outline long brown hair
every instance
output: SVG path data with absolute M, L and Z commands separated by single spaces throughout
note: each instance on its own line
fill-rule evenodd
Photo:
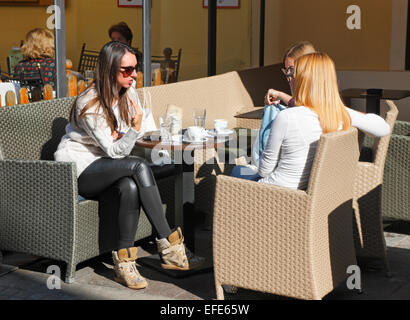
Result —
M 305 106 L 315 111 L 318 116 L 323 132 L 324 133 L 337 131 L 340 125 L 343 124 L 343 131 L 351 126 L 351 119 L 343 103 L 339 93 L 335 67 L 333 60 L 325 53 L 318 52 L 305 55 L 297 59 L 295 63 L 295 76 L 294 97 L 296 105 Z
M 122 87 L 118 93 L 117 82 L 117 74 L 120 68 L 122 57 L 128 52 L 135 55 L 135 51 L 126 44 L 118 41 L 111 41 L 102 48 L 99 54 L 98 63 L 96 68 L 95 79 L 93 83 L 83 94 L 87 94 L 91 90 L 95 90 L 97 94 L 95 98 L 90 100 L 81 111 L 79 115 L 80 118 L 84 117 L 86 112 L 92 107 L 96 106 L 96 113 L 98 113 L 101 108 L 108 124 L 112 131 L 113 131 L 117 128 L 118 124 L 112 109 L 112 104 L 114 100 L 117 100 L 121 118 L 125 123 L 130 124 L 129 111 L 129 106 L 127 98 L 127 89 L 123 88 Z M 77 120 L 76 111 L 78 97 L 74 102 L 70 112 L 70 120 L 74 120 L 74 122 L 77 126 Z

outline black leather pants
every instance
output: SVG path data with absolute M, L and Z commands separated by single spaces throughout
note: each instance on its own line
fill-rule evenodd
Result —
M 78 179 L 78 184 L 79 194 L 85 198 L 91 199 L 96 198 L 104 191 L 111 187 L 118 196 L 119 202 L 118 222 L 119 228 L 119 241 L 117 250 L 133 246 L 140 213 L 141 204 L 149 220 L 157 234 L 158 238 L 168 237 L 171 233 L 171 231 L 163 211 L 162 203 L 157 185 L 151 169 L 144 159 L 137 157 L 127 157 L 122 159 L 102 158 L 97 160 L 90 165 L 83 171 Z

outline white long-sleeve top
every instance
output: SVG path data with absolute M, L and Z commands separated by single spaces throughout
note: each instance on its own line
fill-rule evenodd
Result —
M 294 189 L 306 189 L 319 140 L 322 133 L 322 129 L 317 114 L 307 107 L 302 106 L 289 108 L 280 112 L 273 123 L 267 142 L 267 144 L 259 163 L 258 173 L 263 178 L 259 182 L 272 184 L 287 187 Z M 383 118 L 375 114 L 363 114 L 349 108 L 346 108 L 351 118 L 352 126 L 372 135 L 378 137 L 384 136 L 390 134 L 390 127 Z
M 72 162 L 76 163 L 77 169 L 77 177 L 93 162 L 101 157 L 122 158 L 130 154 L 135 144 L 136 140 L 142 137 L 145 131 L 155 130 L 152 115 L 142 108 L 143 116 L 140 132 L 135 130 L 119 118 L 118 112 L 114 111 L 116 115 L 118 126 L 124 134 L 121 139 L 114 140 L 111 134 L 111 130 L 105 118 L 101 109 L 97 112 L 97 107 L 90 107 L 82 118 L 78 117 L 81 111 L 90 100 L 96 97 L 96 91 L 92 88 L 86 91 L 78 98 L 76 111 L 78 120 L 76 126 L 72 120 L 66 127 L 66 133 L 63 137 L 54 155 L 55 161 Z M 128 98 L 133 100 L 140 108 L 141 105 L 135 89 L 131 87 L 127 91 Z M 133 110 L 131 106 L 130 116 L 134 115 Z

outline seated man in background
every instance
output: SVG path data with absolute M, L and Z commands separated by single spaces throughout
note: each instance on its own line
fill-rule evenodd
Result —
M 172 60 L 172 49 L 168 47 L 166 47 L 163 51 L 164 57 L 164 61 L 160 61 L 160 65 L 162 77 L 162 81 L 165 83 L 169 83 L 176 82 L 175 76 L 176 69 L 174 60 Z

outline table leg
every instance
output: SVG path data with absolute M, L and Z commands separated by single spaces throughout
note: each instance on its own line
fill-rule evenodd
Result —
M 380 115 L 380 95 L 367 95 L 366 98 L 366 113 L 373 113 L 379 115 Z
M 194 193 L 194 184 L 192 174 L 193 170 L 192 165 L 188 165 L 185 163 L 180 164 L 175 164 L 175 208 L 174 227 L 181 227 L 184 237 L 186 246 L 194 253 L 195 247 L 195 216 L 193 200 L 194 202 L 194 195 L 189 196 L 187 192 Z
M 183 208 L 184 199 L 183 188 L 183 180 L 184 174 L 183 165 L 181 164 L 175 164 L 175 173 L 174 190 L 175 194 L 174 197 L 174 205 L 175 203 L 174 212 L 173 227 L 175 228 L 179 226 L 182 229 L 184 229 L 183 220 L 184 215 Z
M 181 227 L 184 237 L 185 245 L 191 252 L 195 252 L 195 232 L 196 220 L 194 208 L 194 193 L 193 164 L 187 164 L 183 159 L 183 153 L 175 151 L 174 153 L 175 173 L 175 211 L 174 216 L 169 220 L 173 227 Z M 156 254 L 148 257 L 139 258 L 138 262 L 153 268 L 174 278 L 181 278 L 200 273 L 208 272 L 212 271 L 212 260 L 207 261 L 201 266 L 195 269 L 187 271 L 181 271 L 162 269 L 159 255 Z M 186 150 L 185 152 L 194 152 L 190 151 Z

